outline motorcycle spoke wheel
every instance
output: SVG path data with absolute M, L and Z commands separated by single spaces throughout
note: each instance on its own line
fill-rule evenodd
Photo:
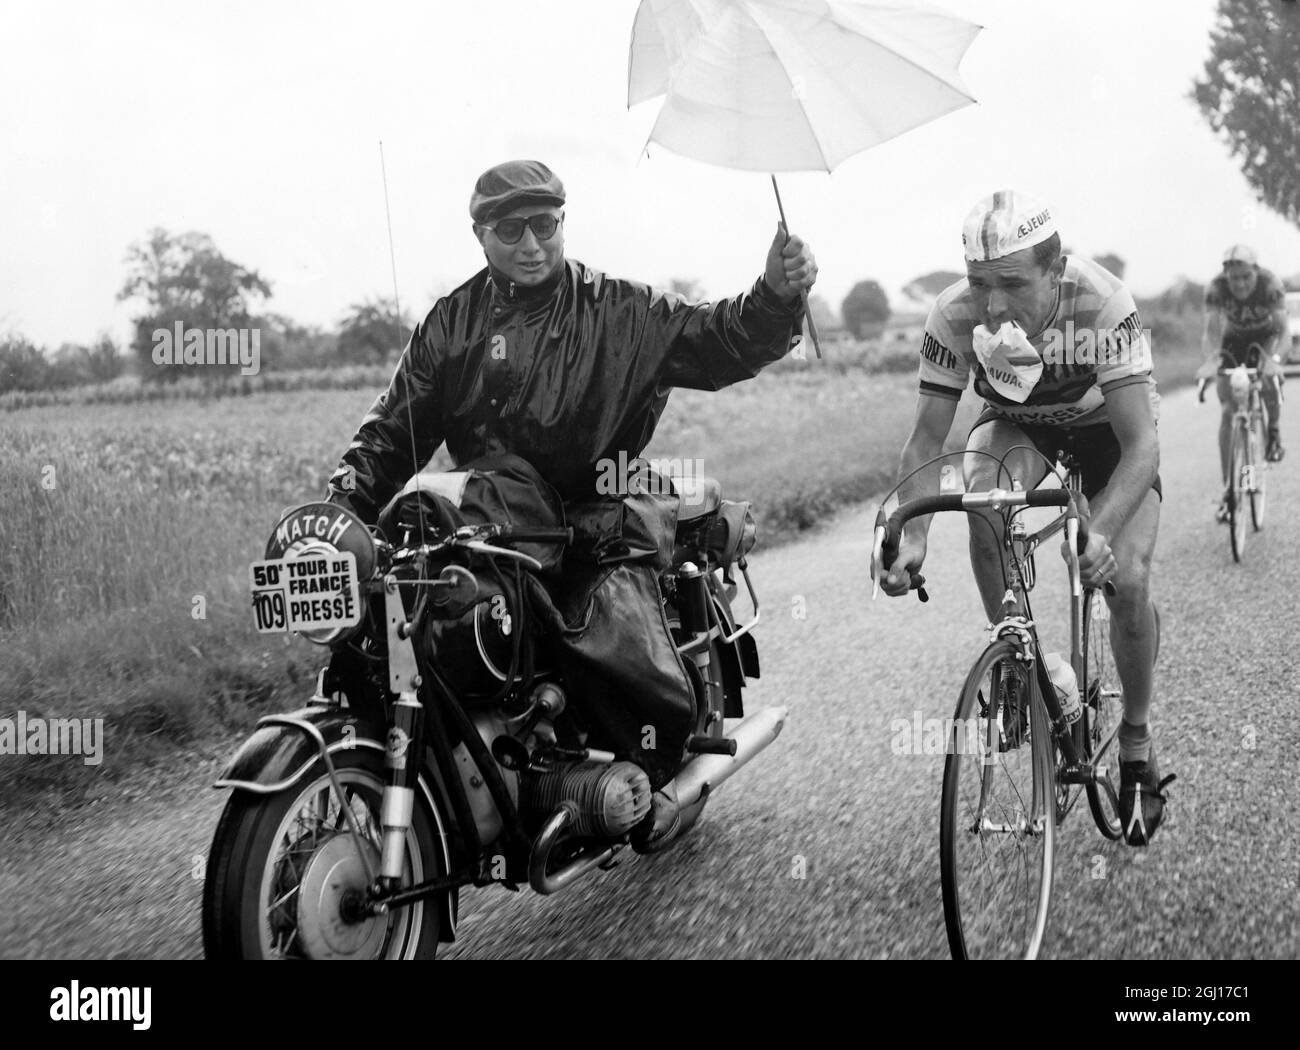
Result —
M 345 814 L 327 778 L 318 779 L 302 794 L 300 807 L 285 816 L 273 838 L 273 851 L 264 870 L 263 911 L 261 927 L 263 952 L 270 958 L 383 958 L 386 937 L 399 944 L 408 936 L 413 909 L 400 909 L 408 914 L 349 922 L 342 915 L 347 904 L 359 900 L 365 893 L 365 872 Z M 352 777 L 340 777 L 348 806 L 361 831 L 371 870 L 378 871 L 382 840 L 374 785 L 358 784 Z M 396 919 L 393 931 L 388 929 L 390 919 Z
M 346 814 L 319 764 L 297 784 L 283 792 L 267 796 L 237 792 L 229 802 L 212 847 L 204 893 L 204 950 L 209 957 L 276 959 L 407 959 L 433 957 L 438 939 L 443 901 L 436 895 L 379 915 L 365 915 L 360 908 L 367 888 L 365 869 Z M 335 765 L 347 806 L 360 830 L 363 848 L 372 872 L 378 875 L 382 845 L 380 810 L 384 778 L 374 759 L 341 754 Z M 412 828 L 408 833 L 402 885 L 412 885 L 446 872 L 445 859 L 435 852 L 441 845 L 427 799 L 418 792 Z
M 1051 888 L 1056 823 L 1052 748 L 1046 712 L 1035 682 L 1015 657 L 1015 648 L 1003 640 L 989 647 L 969 673 L 959 700 L 944 773 L 941 809 L 941 869 L 945 922 L 953 958 L 1036 958 L 1044 936 Z M 1018 712 L 1028 711 L 1028 720 L 1022 723 Z M 1006 729 L 1024 726 L 1008 738 Z

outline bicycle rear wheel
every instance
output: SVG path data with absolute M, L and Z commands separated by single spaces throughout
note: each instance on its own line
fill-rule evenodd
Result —
M 1258 414 L 1254 418 L 1251 428 L 1249 486 L 1249 497 L 1252 525 L 1255 532 L 1263 528 L 1266 505 L 1266 483 L 1267 469 L 1265 455 L 1267 440 L 1263 416 Z
M 1086 680 L 1081 689 L 1083 701 L 1083 759 L 1095 766 L 1106 765 L 1106 773 L 1086 787 L 1089 806 L 1098 829 L 1109 839 L 1118 839 L 1123 831 L 1117 808 L 1119 788 L 1119 753 L 1117 735 L 1123 713 L 1123 698 L 1110 641 L 1110 611 L 1100 590 L 1091 590 L 1085 603 L 1083 622 L 1083 640 Z M 1157 647 L 1158 652 L 1159 617 L 1156 613 Z
M 1235 561 L 1240 562 L 1244 554 L 1247 534 L 1246 523 L 1246 490 L 1245 486 L 1249 438 L 1246 428 L 1239 423 L 1234 425 L 1231 439 L 1229 463 L 1231 486 L 1229 493 L 1229 530 L 1232 553 Z
M 1003 640 L 990 644 L 970 671 L 960 694 L 944 772 L 941 808 L 941 871 L 945 921 L 953 958 L 1036 958 L 1045 930 L 1051 889 L 1056 827 L 1050 728 L 1035 675 L 1027 672 L 1011 642 Z

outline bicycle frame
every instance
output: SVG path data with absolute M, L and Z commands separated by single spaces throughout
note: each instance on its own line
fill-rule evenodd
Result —
M 1083 588 L 1078 566 L 1079 522 L 1071 522 L 1068 510 L 1034 534 L 1025 535 L 1023 525 L 1012 513 L 1006 534 L 1006 542 L 1010 555 L 1008 592 L 1004 602 L 1004 618 L 990 627 L 990 639 L 1009 638 L 1021 648 L 1021 658 L 1035 668 L 1035 679 L 1059 750 L 1065 761 L 1057 777 L 1058 783 L 1080 785 L 1099 783 L 1111 794 L 1111 786 L 1104 776 L 1105 770 L 1082 761 L 1076 729 L 1082 725 L 1081 717 L 1067 723 L 1044 663 L 1041 642 L 1030 613 L 1027 595 L 1034 585 L 1033 555 L 1038 546 L 1064 529 L 1069 546 L 1071 665 L 1082 694 L 1087 679 L 1083 638 L 1084 609 L 1095 589 Z M 1082 478 L 1072 466 L 1063 486 L 1075 497 L 1081 493 Z
M 1057 782 L 1085 786 L 1099 782 L 1112 794 L 1109 783 L 1098 774 L 1098 768 L 1081 760 L 1081 739 L 1077 740 L 1074 731 L 1080 720 L 1067 723 L 1044 665 L 1042 649 L 1026 595 L 1034 583 L 1032 567 L 1027 581 L 1024 570 L 1036 548 L 1064 528 L 1070 597 L 1071 665 L 1079 683 L 1087 682 L 1083 642 L 1083 609 L 1092 589 L 1084 590 L 1079 563 L 1079 550 L 1086 542 L 1086 531 L 1080 523 L 1078 503 L 1082 482 L 1077 470 L 1071 469 L 1063 489 L 1010 490 L 998 488 L 982 492 L 922 497 L 899 508 L 886 522 L 882 513 L 877 519 L 872 557 L 872 573 L 877 585 L 884 572 L 884 554 L 896 552 L 903 524 L 910 519 L 939 511 L 991 509 L 1000 512 L 1011 511 L 1004 540 L 1011 554 L 1007 592 L 998 621 L 989 625 L 991 642 L 1006 637 L 1019 649 L 1021 662 L 1035 670 L 1034 682 L 1043 702 L 1059 750 L 1065 761 Z M 1020 508 L 1064 505 L 1064 512 L 1041 530 L 1025 536 L 1022 525 L 1009 521 Z

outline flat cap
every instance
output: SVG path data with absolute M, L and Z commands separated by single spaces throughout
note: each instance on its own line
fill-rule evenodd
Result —
M 474 223 L 486 223 L 520 206 L 531 204 L 563 205 L 565 201 L 563 184 L 546 165 L 534 160 L 513 160 L 497 165 L 483 173 L 476 182 L 470 201 L 470 213 Z

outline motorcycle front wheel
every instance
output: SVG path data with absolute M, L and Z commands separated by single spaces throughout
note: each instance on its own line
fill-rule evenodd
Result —
M 222 814 L 208 858 L 203 899 L 203 945 L 208 958 L 279 959 L 433 959 L 439 938 L 439 900 L 434 896 L 377 916 L 358 917 L 356 905 L 365 892 L 365 871 L 347 818 L 320 761 L 296 785 L 270 796 L 236 790 Z M 385 779 L 381 754 L 351 750 L 334 755 L 335 771 L 362 836 L 372 871 L 378 873 L 382 843 L 380 808 Z M 417 790 L 402 882 L 410 886 L 446 872 L 433 801 Z

